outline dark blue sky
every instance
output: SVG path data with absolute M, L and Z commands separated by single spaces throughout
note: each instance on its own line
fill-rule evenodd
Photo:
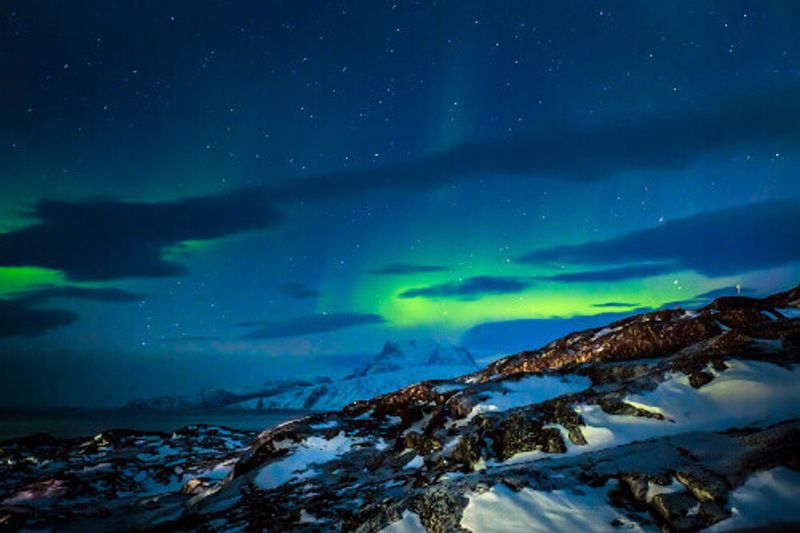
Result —
M 800 132 L 800 6 L 793 2 L 460 2 L 351 2 L 5 2 L 0 8 L 0 396 L 0 405 L 111 405 L 139 395 L 180 393 L 211 386 L 242 386 L 274 378 L 347 373 L 364 355 L 378 351 L 384 340 L 431 336 L 447 342 L 463 342 L 486 356 L 535 346 L 551 337 L 645 308 L 654 308 L 738 284 L 754 294 L 786 288 L 800 281 L 798 143 Z

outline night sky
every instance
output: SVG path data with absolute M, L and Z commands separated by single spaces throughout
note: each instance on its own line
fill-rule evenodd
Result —
M 389 340 L 431 337 L 465 345 L 483 358 L 536 346 L 562 334 L 663 305 L 701 305 L 720 293 L 765 294 L 800 282 L 800 5 L 796 2 L 366 2 L 0 2 L 0 406 L 115 405 L 134 397 L 257 384 L 269 379 L 343 375 Z

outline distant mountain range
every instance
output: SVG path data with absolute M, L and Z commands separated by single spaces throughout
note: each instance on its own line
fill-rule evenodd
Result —
M 423 380 L 434 379 L 445 379 L 477 370 L 477 363 L 468 350 L 462 347 L 453 345 L 444 345 L 432 340 L 426 339 L 401 342 L 386 342 L 381 352 L 366 364 L 343 379 L 335 381 L 325 377 L 312 380 L 283 380 L 267 382 L 257 390 L 233 391 L 220 389 L 206 390 L 191 395 L 158 397 L 132 400 L 126 404 L 125 408 L 159 410 L 230 409 L 280 409 L 337 410 L 352 402 L 371 398 Z

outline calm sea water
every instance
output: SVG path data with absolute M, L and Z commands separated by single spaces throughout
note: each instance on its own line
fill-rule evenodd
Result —
M 260 431 L 289 420 L 307 415 L 308 411 L 221 412 L 188 412 L 174 413 L 110 410 L 101 411 L 27 414 L 23 415 L 0 415 L 0 440 L 4 440 L 36 433 L 48 433 L 54 436 L 65 437 L 93 436 L 104 430 L 115 429 L 131 429 L 145 431 L 169 432 L 191 424 L 204 424 L 222 426 L 234 429 Z

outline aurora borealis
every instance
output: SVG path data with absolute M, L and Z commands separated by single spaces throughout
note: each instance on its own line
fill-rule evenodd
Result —
M 800 6 L 792 2 L 285 2 L 6 2 L 0 8 L 0 382 L 0 406 L 114 405 L 134 396 L 189 392 L 202 387 L 249 385 L 269 379 L 345 373 L 389 339 L 432 338 L 464 344 L 483 357 L 535 346 L 561 334 L 632 312 L 671 304 L 698 305 L 717 294 L 759 294 L 787 288 L 800 282 L 800 37 Z

